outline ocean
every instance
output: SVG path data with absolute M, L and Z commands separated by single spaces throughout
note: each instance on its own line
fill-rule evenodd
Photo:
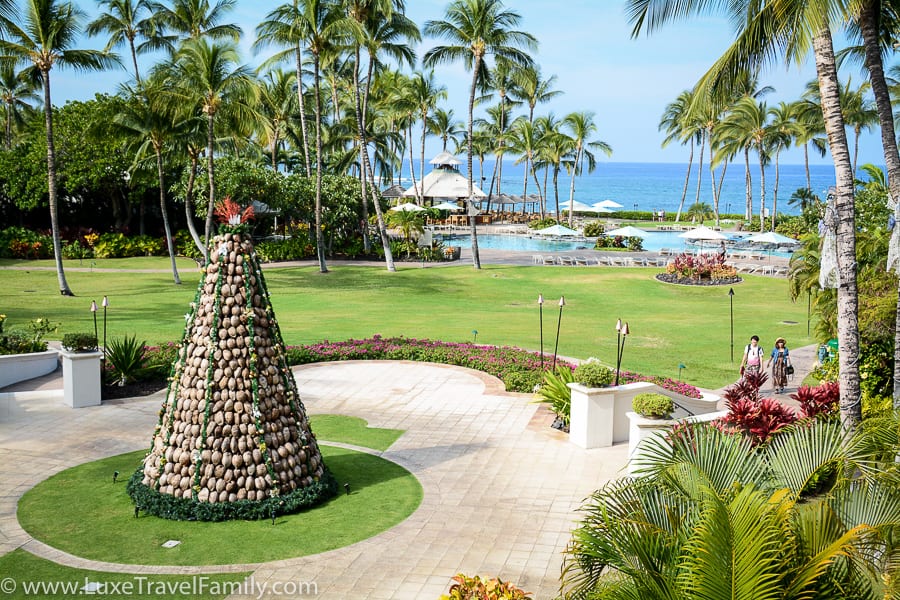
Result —
M 575 200 L 590 205 L 608 198 L 624 206 L 621 210 L 661 211 L 676 212 L 681 198 L 688 163 L 636 163 L 598 162 L 596 170 L 575 179 Z M 722 187 L 719 207 L 720 213 L 743 213 L 745 205 L 745 170 L 743 164 L 732 163 L 728 166 Z M 778 213 L 796 214 L 800 211 L 787 203 L 793 192 L 806 186 L 805 166 L 799 163 L 779 166 Z M 504 160 L 501 192 L 522 196 L 523 190 L 523 165 L 514 165 L 512 160 Z M 810 165 L 810 176 L 813 192 L 824 199 L 828 188 L 835 183 L 833 165 Z M 494 161 L 485 161 L 482 169 L 476 159 L 473 166 L 476 184 L 484 177 L 483 191 L 487 191 L 494 170 Z M 704 164 L 700 186 L 700 201 L 713 205 L 709 168 Z M 685 211 L 697 198 L 697 161 L 693 165 L 684 206 Z M 766 206 L 771 212 L 775 180 L 775 168 L 771 166 L 766 169 Z M 759 166 L 751 164 L 754 215 L 759 213 Z M 559 202 L 568 202 L 571 178 L 563 170 L 559 176 Z M 555 210 L 554 192 L 551 173 L 548 179 L 547 208 L 551 211 Z M 401 185 L 407 187 L 411 185 L 408 168 L 408 162 L 404 162 Z M 537 192 L 533 179 L 529 177 L 527 194 Z M 539 172 L 538 177 L 542 190 L 544 186 L 543 172 Z M 415 160 L 416 178 L 419 177 L 418 160 Z M 720 177 L 721 168 L 717 168 L 715 176 Z M 465 155 L 457 157 L 465 162 Z M 465 163 L 460 172 L 465 173 Z M 426 175 L 431 165 L 426 165 Z

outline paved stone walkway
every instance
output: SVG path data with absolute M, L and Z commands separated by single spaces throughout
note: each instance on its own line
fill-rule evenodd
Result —
M 315 581 L 321 599 L 435 599 L 447 590 L 451 577 L 458 572 L 502 577 L 535 594 L 534 598 L 553 598 L 557 592 L 562 554 L 584 498 L 605 482 L 623 474 L 627 456 L 627 444 L 587 452 L 567 442 L 566 436 L 550 428 L 551 415 L 527 395 L 505 393 L 500 381 L 471 369 L 421 363 L 364 361 L 309 365 L 293 370 L 309 413 L 345 414 L 365 418 L 371 426 L 403 429 L 406 433 L 382 455 L 413 472 L 424 487 L 424 502 L 410 518 L 384 533 L 351 546 L 318 555 L 251 566 L 255 583 Z M 74 410 L 63 405 L 61 399 L 45 392 L 52 384 L 52 377 L 32 383 L 45 391 L 0 393 L 0 554 L 19 548 L 72 567 L 139 573 L 185 573 L 248 569 L 247 565 L 205 568 L 127 566 L 86 560 L 57 551 L 29 537 L 19 526 L 14 513 L 20 495 L 55 472 L 78 464 L 146 447 L 155 422 L 162 395 Z

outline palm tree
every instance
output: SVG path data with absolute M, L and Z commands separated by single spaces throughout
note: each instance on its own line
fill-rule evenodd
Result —
M 877 111 L 870 101 L 865 96 L 871 86 L 869 82 L 864 82 L 856 89 L 852 89 L 852 81 L 848 79 L 847 84 L 841 87 L 841 104 L 845 123 L 854 131 L 854 140 L 852 164 L 854 173 L 856 174 L 859 139 L 863 130 L 871 130 L 873 126 L 879 124 L 879 116 Z
M 892 35 L 884 36 L 883 31 L 895 28 L 899 14 L 895 3 L 878 0 L 867 0 L 860 3 L 855 18 L 864 45 L 865 57 L 865 65 L 868 71 L 879 120 L 883 151 L 890 187 L 890 194 L 896 203 L 900 196 L 900 153 L 897 148 L 895 125 L 890 94 L 883 68 L 883 52 Z M 895 410 L 900 408 L 900 288 L 898 288 L 898 306 L 895 327 L 894 370 L 894 385 L 893 394 Z
M 745 153 L 745 160 L 748 160 L 750 150 L 754 150 L 758 157 L 760 173 L 760 230 L 765 232 L 765 213 L 766 209 L 765 186 L 765 167 L 769 160 L 768 150 L 769 146 L 770 132 L 768 120 L 769 110 L 765 102 L 759 102 L 749 96 L 744 96 L 732 107 L 728 115 L 722 123 L 722 136 L 733 141 L 741 146 Z M 747 162 L 748 173 L 747 177 L 748 185 L 750 181 L 749 172 L 749 162 Z M 752 196 L 748 188 L 748 197 Z
M 420 235 L 424 232 L 424 222 L 423 213 L 426 211 L 390 211 L 388 218 L 388 222 L 399 230 L 406 241 L 407 258 L 409 258 L 412 249 L 414 245 L 413 237 Z
M 659 125 L 659 130 L 665 132 L 666 136 L 661 144 L 663 148 L 667 147 L 671 142 L 676 141 L 683 145 L 688 142 L 690 148 L 689 157 L 682 194 L 677 212 L 675 221 L 679 223 L 684 205 L 689 184 L 694 155 L 695 142 L 701 141 L 703 134 L 691 117 L 689 109 L 693 102 L 693 92 L 685 89 L 676 100 L 668 104 L 665 109 Z
M 304 35 L 299 0 L 293 0 L 293 2 L 279 6 L 266 15 L 265 20 L 256 27 L 257 38 L 253 45 L 254 53 L 270 45 L 284 47 L 264 62 L 262 66 L 269 66 L 292 58 L 295 70 L 295 81 L 297 88 L 297 102 L 300 121 L 300 137 L 304 160 L 305 173 L 308 178 L 312 172 L 307 135 L 306 112 L 304 98 L 303 71 L 303 45 Z
M 494 66 L 490 71 L 489 89 L 496 91 L 500 99 L 497 128 L 497 144 L 495 169 L 498 195 L 501 191 L 500 186 L 503 175 L 503 162 L 506 131 L 509 124 L 509 109 L 521 103 L 510 98 L 510 94 L 516 92 L 518 84 L 514 75 L 517 70 L 516 66 L 500 57 L 496 60 Z M 489 199 L 491 194 L 489 191 Z
M 488 75 L 485 59 L 486 55 L 494 55 L 517 65 L 524 66 L 531 64 L 531 58 L 524 50 L 535 50 L 538 44 L 532 35 L 512 28 L 518 25 L 521 17 L 515 11 L 505 10 L 501 0 L 453 0 L 446 10 L 444 21 L 427 21 L 424 28 L 426 35 L 446 39 L 451 45 L 433 47 L 425 54 L 423 63 L 426 68 L 431 68 L 439 64 L 461 60 L 472 73 L 468 107 L 468 133 L 467 156 L 468 186 L 467 194 L 468 202 L 472 203 L 473 191 L 473 157 L 472 148 L 474 104 L 478 83 L 487 81 Z M 470 216 L 474 269 L 480 269 L 475 216 Z
M 315 221 L 317 254 L 320 273 L 328 273 L 325 261 L 325 243 L 322 225 L 322 174 L 323 165 L 321 72 L 323 64 L 330 60 L 333 47 L 343 33 L 344 22 L 340 7 L 325 0 L 302 0 L 300 17 L 306 45 L 313 56 L 314 94 L 315 104 L 316 154 L 315 189 Z
M 278 154 L 281 142 L 286 139 L 290 120 L 296 112 L 296 97 L 293 92 L 297 81 L 294 73 L 287 73 L 279 69 L 275 69 L 268 72 L 264 77 L 260 88 L 261 112 L 264 119 L 263 134 L 269 148 L 272 170 L 278 171 Z
M 537 188 L 540 199 L 540 211 L 541 219 L 545 218 L 546 205 L 544 196 L 541 192 L 540 184 L 537 178 L 534 162 L 534 158 L 540 148 L 540 132 L 535 124 L 520 116 L 511 124 L 509 132 L 509 150 L 521 157 L 514 164 L 525 163 L 522 198 L 525 199 L 527 195 L 528 176 L 531 175 Z
M 425 145 L 429 122 L 429 113 L 441 101 L 447 99 L 447 89 L 445 85 L 440 85 L 435 81 L 433 69 L 427 75 L 421 72 L 414 73 L 410 82 L 410 89 L 411 99 L 417 106 L 419 117 L 422 122 L 422 129 L 420 155 L 420 171 L 419 180 L 424 181 Z M 424 191 L 421 185 L 418 189 L 420 203 L 423 199 Z
M 143 161 L 148 150 L 152 150 L 155 159 L 159 189 L 160 208 L 174 281 L 177 286 L 181 284 L 176 264 L 174 243 L 168 216 L 166 201 L 166 185 L 163 155 L 166 147 L 178 132 L 178 126 L 175 107 L 166 87 L 166 83 L 158 76 L 156 81 L 150 80 L 146 87 L 135 90 L 125 88 L 125 95 L 130 98 L 125 107 L 125 111 L 116 115 L 115 122 L 119 129 L 131 138 L 129 148 L 135 153 L 135 164 Z
M 574 201 L 575 185 L 576 177 L 583 175 L 586 163 L 588 173 L 593 173 L 596 167 L 596 159 L 592 150 L 602 151 L 608 157 L 612 155 L 612 147 L 604 141 L 589 139 L 599 130 L 594 120 L 594 113 L 590 111 L 569 113 L 563 120 L 563 126 L 569 130 L 574 146 L 573 168 L 571 174 L 569 200 L 571 206 Z
M 239 57 L 234 43 L 211 43 L 201 38 L 185 42 L 177 55 L 171 76 L 174 80 L 177 94 L 195 108 L 195 114 L 205 115 L 207 126 L 207 171 L 209 186 L 205 227 L 205 247 L 208 248 L 212 235 L 213 218 L 216 202 L 216 193 L 214 159 L 216 137 L 215 126 L 217 115 L 224 109 L 242 116 L 241 120 L 247 122 L 256 121 L 256 113 L 251 107 L 258 96 L 259 90 L 252 72 L 247 66 L 237 66 Z
M 460 139 L 459 135 L 464 133 L 463 123 L 454 118 L 453 109 L 436 108 L 430 123 L 430 129 L 431 133 L 439 137 L 442 141 L 442 150 L 446 152 L 448 140 L 452 140 L 457 143 Z
M 174 34 L 179 40 L 196 40 L 202 38 L 208 38 L 218 40 L 230 40 L 236 42 L 240 39 L 243 30 L 235 23 L 221 23 L 227 13 L 236 7 L 236 0 L 219 0 L 211 7 L 209 0 L 172 0 L 171 8 L 164 5 L 154 5 L 156 12 L 154 19 L 166 30 Z M 174 50 L 171 38 L 164 38 L 170 50 Z
M 773 205 L 771 226 L 773 232 L 775 229 L 777 211 L 780 174 L 779 165 L 779 157 L 782 150 L 789 148 L 800 131 L 798 126 L 795 112 L 796 104 L 782 102 L 771 108 L 770 113 L 772 119 L 770 123 L 770 149 L 774 157 L 775 171 L 775 180 L 773 188 Z
M 137 61 L 137 54 L 143 50 L 152 48 L 153 43 L 136 47 L 135 41 L 139 36 L 151 40 L 155 37 L 154 20 L 152 13 L 155 7 L 152 0 L 98 0 L 98 4 L 106 8 L 107 12 L 103 12 L 87 26 L 86 32 L 90 37 L 106 33 L 110 35 L 109 40 L 104 50 L 109 51 L 127 42 L 133 65 L 136 84 L 141 85 L 141 79 Z
M 811 188 L 811 179 L 809 165 L 809 152 L 810 146 L 821 157 L 826 156 L 828 140 L 825 136 L 825 127 L 821 105 L 817 91 L 814 96 L 806 92 L 795 104 L 795 111 L 797 118 L 798 133 L 796 143 L 804 148 L 804 159 L 807 188 Z M 814 80 L 813 85 L 818 85 Z
M 378 188 L 375 183 L 374 170 L 369 160 L 369 103 L 373 80 L 385 57 L 390 58 L 398 63 L 412 66 L 415 62 L 415 54 L 408 42 L 420 41 L 420 34 L 416 25 L 403 14 L 404 2 L 395 0 L 345 0 L 345 10 L 353 33 L 351 37 L 354 55 L 353 89 L 354 111 L 360 143 L 359 150 L 361 171 L 360 178 L 363 215 L 368 215 L 367 187 L 370 191 L 376 214 L 377 227 L 385 256 L 386 267 L 389 272 L 395 271 Z M 365 86 L 362 82 L 361 57 L 363 47 L 368 57 Z M 368 237 L 365 233 L 363 242 L 368 243 Z
M 844 3 L 833 0 L 812 3 L 778 0 L 770 3 L 752 4 L 732 3 L 725 11 L 740 28 L 734 42 L 700 81 L 701 89 L 712 94 L 722 94 L 740 71 L 755 71 L 767 59 L 781 52 L 792 62 L 799 62 L 811 52 L 814 56 L 824 120 L 835 171 L 834 222 L 827 224 L 834 230 L 837 242 L 838 288 L 838 327 L 840 382 L 842 419 L 847 427 L 854 428 L 861 418 L 860 390 L 858 296 L 854 204 L 854 177 L 841 105 L 831 27 L 842 24 Z M 645 26 L 650 31 L 673 19 L 718 9 L 721 4 L 698 1 L 680 3 L 677 10 L 671 10 L 668 0 L 627 0 L 626 8 L 630 21 L 635 24 L 633 34 L 638 35 Z
M 23 113 L 34 108 L 30 102 L 36 102 L 40 99 L 35 82 L 26 76 L 25 72 L 16 72 L 11 64 L 0 65 L 0 100 L 3 104 L 4 111 L 5 133 L 5 146 L 7 150 L 11 149 L 12 143 L 13 124 L 20 125 L 24 122 Z
M 849 436 L 835 420 L 819 420 L 781 430 L 766 447 L 753 447 L 744 436 L 721 432 L 707 423 L 683 430 L 679 435 L 649 439 L 638 467 L 640 477 L 617 480 L 594 492 L 583 507 L 584 517 L 565 553 L 562 577 L 562 598 L 807 598 L 811 599 L 895 597 L 897 570 L 894 530 L 900 522 L 895 506 L 900 499 L 893 460 L 897 445 L 878 438 L 898 425 L 889 420 Z
M 48 197 L 56 268 L 60 293 L 67 296 L 74 296 L 64 275 L 58 211 L 56 157 L 53 130 L 53 114 L 50 73 L 54 66 L 72 68 L 78 70 L 101 70 L 118 64 L 118 59 L 113 55 L 101 51 L 76 49 L 72 47 L 79 37 L 84 13 L 71 3 L 61 3 L 56 0 L 26 0 L 21 22 L 0 15 L 0 30 L 6 30 L 5 37 L 0 38 L 0 63 L 25 64 L 24 76 L 41 82 L 43 89 L 43 99 L 47 146 L 48 182 Z

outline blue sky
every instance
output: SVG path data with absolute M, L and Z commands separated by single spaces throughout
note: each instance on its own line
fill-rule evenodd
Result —
M 521 14 L 520 28 L 536 36 L 541 46 L 534 56 L 545 77 L 557 75 L 556 88 L 565 92 L 548 104 L 537 106 L 536 115 L 552 112 L 558 117 L 577 110 L 594 110 L 599 128 L 598 138 L 612 145 L 613 155 L 609 160 L 617 162 L 687 162 L 688 148 L 677 146 L 660 148 L 662 138 L 657 125 L 666 105 L 682 91 L 692 86 L 732 41 L 732 33 L 726 20 L 703 18 L 672 25 L 651 35 L 632 40 L 622 2 L 605 0 L 567 0 L 561 3 L 544 0 L 508 0 L 507 6 Z M 98 74 L 77 74 L 60 70 L 52 74 L 54 104 L 91 98 L 97 92 L 114 93 L 118 84 L 131 75 L 123 70 Z M 808 81 L 816 76 L 811 60 L 801 68 L 778 65 L 765 71 L 761 82 L 777 90 L 764 99 L 770 105 L 798 99 Z M 249 52 L 256 26 L 275 3 L 240 0 L 231 20 L 240 24 L 245 31 L 242 47 L 244 61 L 255 66 L 262 58 Z M 449 88 L 445 107 L 452 108 L 459 119 L 465 122 L 469 77 L 461 65 L 443 65 L 436 70 L 437 79 Z M 427 20 L 442 19 L 447 0 L 407 0 L 407 15 L 422 27 Z M 883 164 L 877 132 L 864 133 L 860 143 L 859 163 Z M 803 163 L 803 151 L 796 149 L 782 154 L 782 163 Z M 92 18 L 97 14 L 96 4 L 89 0 L 75 0 Z M 863 79 L 861 72 L 848 70 L 841 73 L 842 82 L 852 75 L 855 87 Z M 440 41 L 425 38 L 418 49 L 419 57 Z M 85 46 L 101 48 L 106 39 L 94 38 L 85 41 Z M 428 154 L 440 149 L 438 141 L 429 141 Z M 813 162 L 828 162 L 827 158 L 814 157 Z M 120 52 L 126 62 L 130 62 L 123 47 Z

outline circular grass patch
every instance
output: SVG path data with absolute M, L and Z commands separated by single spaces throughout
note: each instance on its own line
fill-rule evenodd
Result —
M 423 493 L 420 483 L 409 471 L 390 461 L 365 453 L 321 444 L 322 456 L 339 483 L 339 495 L 310 510 L 276 518 L 274 525 L 271 520 L 211 522 L 173 521 L 142 514 L 135 519 L 133 505 L 125 490 L 126 480 L 146 454 L 143 450 L 120 455 L 73 467 L 51 477 L 27 492 L 19 501 L 17 517 L 22 527 L 33 537 L 53 547 L 83 558 L 117 563 L 157 565 L 211 565 L 257 563 L 315 554 L 345 546 L 369 538 L 403 521 L 420 505 Z M 179 544 L 171 548 L 161 547 L 168 540 L 179 540 Z M 113 484 L 114 471 L 119 471 L 119 481 Z M 344 483 L 350 483 L 350 494 L 345 494 Z

